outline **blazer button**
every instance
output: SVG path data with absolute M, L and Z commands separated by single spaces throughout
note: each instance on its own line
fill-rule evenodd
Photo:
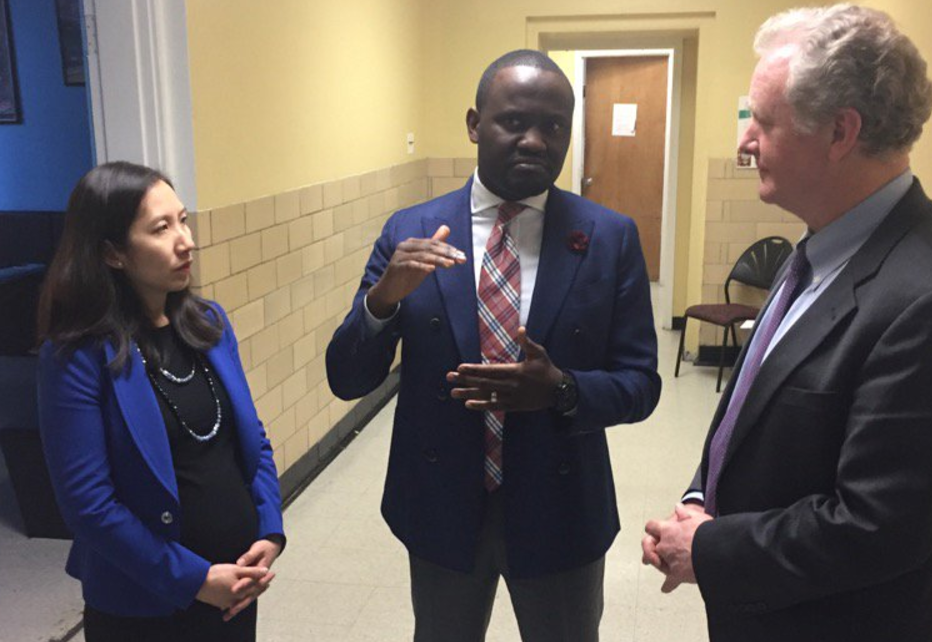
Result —
M 432 448 L 426 448 L 423 452 L 424 458 L 430 463 L 436 463 L 438 460 L 438 456 L 436 451 Z
M 449 398 L 449 394 L 445 385 L 441 384 L 438 390 L 436 397 L 439 401 L 446 402 Z
M 441 321 L 439 317 L 432 317 L 429 322 L 432 332 L 439 332 L 441 328 Z
M 575 327 L 572 334 L 574 339 L 578 339 L 581 335 L 582 331 L 579 327 Z
M 558 469 L 558 473 L 563 476 L 568 475 L 571 471 L 571 465 L 567 462 L 562 462 Z
M 162 524 L 169 525 L 173 523 L 173 516 L 170 511 L 166 511 L 162 513 L 161 518 Z

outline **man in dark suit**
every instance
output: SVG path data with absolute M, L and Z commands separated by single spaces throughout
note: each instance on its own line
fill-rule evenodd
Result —
M 571 85 L 556 65 L 540 52 L 524 50 L 508 53 L 486 69 L 466 120 L 470 140 L 478 145 L 478 171 L 461 190 L 394 214 L 376 243 L 349 315 L 335 334 L 327 352 L 328 381 L 337 396 L 346 399 L 362 396 L 377 387 L 389 372 L 399 339 L 402 343 L 402 371 L 382 511 L 390 528 L 409 550 L 417 641 L 483 641 L 500 575 L 506 580 L 524 641 L 596 641 L 602 609 L 604 556 L 620 527 L 604 427 L 646 419 L 656 405 L 660 390 L 648 281 L 636 229 L 630 219 L 554 187 L 567 152 L 574 101 Z
M 932 204 L 909 169 L 909 151 L 930 114 L 932 88 L 921 55 L 885 14 L 864 7 L 840 6 L 796 10 L 773 17 L 761 27 L 754 46 L 761 57 L 751 81 L 752 122 L 739 149 L 758 158 L 760 197 L 799 216 L 810 228 L 759 317 L 714 418 L 695 483 L 670 518 L 647 523 L 643 559 L 666 573 L 665 592 L 684 582 L 697 582 L 705 601 L 711 641 L 778 642 L 932 641 Z

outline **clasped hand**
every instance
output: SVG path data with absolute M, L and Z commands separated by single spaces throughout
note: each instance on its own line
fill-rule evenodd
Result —
M 457 386 L 451 392 L 451 397 L 465 401 L 465 406 L 471 410 L 484 411 L 532 411 L 550 407 L 553 403 L 553 392 L 562 380 L 562 371 L 554 366 L 544 348 L 527 337 L 526 329 L 522 326 L 518 330 L 517 341 L 525 355 L 525 359 L 516 363 L 496 364 L 460 364 L 456 371 L 447 373 L 447 380 Z
M 649 564 L 661 571 L 666 577 L 661 589 L 665 593 L 671 592 L 682 583 L 697 583 L 692 561 L 692 546 L 696 530 L 703 523 L 712 519 L 699 505 L 677 503 L 673 513 L 665 520 L 650 520 L 645 527 L 646 536 L 642 540 L 642 560 L 645 565 Z
M 229 621 L 254 601 L 267 590 L 275 575 L 270 569 L 281 550 L 281 546 L 269 540 L 262 539 L 257 541 L 238 559 L 236 564 L 215 564 L 210 566 L 206 579 L 196 596 L 198 600 L 212 605 L 222 610 L 224 621 Z

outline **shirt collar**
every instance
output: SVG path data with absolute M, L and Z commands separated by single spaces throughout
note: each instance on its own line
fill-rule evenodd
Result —
M 492 192 L 482 184 L 478 174 L 478 170 L 474 170 L 473 183 L 471 193 L 471 214 L 476 214 L 491 209 L 497 210 L 498 206 L 505 200 Z M 545 190 L 544 192 L 523 199 L 519 202 L 530 208 L 544 213 L 550 190 Z
M 812 270 L 812 287 L 818 287 L 822 280 L 845 264 L 862 245 L 907 192 L 913 181 L 912 170 L 908 169 L 817 233 L 808 235 L 806 254 Z

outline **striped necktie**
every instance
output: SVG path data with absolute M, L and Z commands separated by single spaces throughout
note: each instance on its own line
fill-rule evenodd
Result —
M 511 363 L 517 361 L 520 349 L 516 339 L 520 321 L 520 265 L 517 247 L 506 226 L 526 207 L 521 203 L 504 202 L 498 208 L 499 214 L 488 241 L 481 268 L 478 291 L 479 334 L 482 363 Z M 500 411 L 488 411 L 484 413 L 485 431 L 485 487 L 490 492 L 498 488 L 503 480 L 502 444 L 505 413 Z

